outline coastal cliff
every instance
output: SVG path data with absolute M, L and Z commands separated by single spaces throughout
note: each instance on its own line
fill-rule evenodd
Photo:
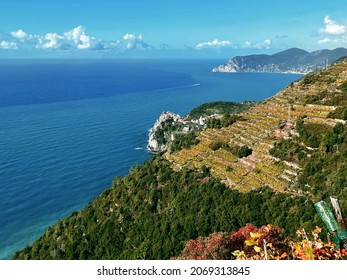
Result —
M 283 228 L 286 236 L 294 236 L 298 229 L 305 229 L 305 236 L 317 226 L 323 229 L 322 235 L 326 235 L 325 226 L 316 213 L 314 203 L 320 200 L 327 200 L 332 195 L 338 197 L 343 218 L 347 216 L 347 189 L 346 185 L 347 171 L 347 58 L 323 70 L 312 73 L 293 83 L 274 96 L 259 103 L 236 117 L 224 115 L 221 119 L 210 118 L 205 126 L 211 126 L 199 133 L 199 144 L 167 152 L 132 168 L 127 176 L 114 178 L 112 185 L 87 205 L 83 210 L 76 212 L 48 228 L 39 239 L 14 255 L 13 259 L 165 259 L 181 255 L 185 241 L 209 236 L 212 232 L 234 232 L 248 223 L 258 226 L 270 224 Z M 235 146 L 250 148 L 251 152 L 243 155 L 235 154 Z
M 190 121 L 186 120 L 179 115 L 171 112 L 163 112 L 160 116 L 156 121 L 153 127 L 150 129 L 147 148 L 153 153 L 161 153 L 167 150 L 169 146 L 175 139 L 178 134 L 185 134 L 191 131 L 200 130 L 205 127 L 205 123 L 203 119 L 195 120 Z
M 343 48 L 339 48 L 332 50 L 320 50 L 312 52 L 308 52 L 304 50 L 296 48 L 292 48 L 272 55 L 264 55 L 266 54 L 259 55 L 237 56 L 231 59 L 226 63 L 212 69 L 212 72 L 258 72 L 281 73 L 297 73 L 306 74 L 326 67 L 341 57 L 347 55 L 347 49 Z
M 211 102 L 203 104 L 193 109 L 190 113 L 183 117 L 177 114 L 170 112 L 163 112 L 155 122 L 149 132 L 147 149 L 151 152 L 158 154 L 167 151 L 170 147 L 176 149 L 174 148 L 178 146 L 172 147 L 172 143 L 177 144 L 188 139 L 184 136 L 187 135 L 192 139 L 194 135 L 203 129 L 226 125 L 235 119 L 232 115 L 238 114 L 250 108 L 257 103 L 252 101 L 239 102 L 229 102 L 219 101 L 217 102 Z

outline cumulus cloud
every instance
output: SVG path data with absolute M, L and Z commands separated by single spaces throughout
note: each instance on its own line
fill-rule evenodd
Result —
M 10 33 L 10 34 L 12 37 L 17 39 L 22 40 L 26 39 L 28 36 L 28 34 L 22 30 L 20 29 L 18 30 Z
M 0 42 L 0 49 L 8 49 L 6 50 L 12 49 L 16 49 L 18 48 L 16 43 L 12 42 L 9 42 L 4 40 Z
M 96 38 L 90 36 L 85 33 L 85 29 L 83 26 L 79 26 L 69 31 L 64 33 L 64 36 L 67 41 L 73 42 L 75 47 L 79 49 L 89 49 L 93 48 L 94 50 L 93 46 L 95 46 Z
M 91 46 L 91 37 L 87 35 L 83 34 L 82 34 L 79 39 L 80 41 L 78 45 L 77 44 L 77 48 L 82 49 L 89 49 Z M 94 41 L 94 38 L 93 39 Z
M 6 34 L 0 38 L 0 49 L 21 49 L 30 50 L 34 49 L 51 50 L 61 50 L 63 51 L 72 49 L 79 50 L 107 50 L 110 43 L 104 42 L 93 37 L 88 35 L 87 34 L 83 26 L 78 26 L 61 34 L 51 32 L 44 34 L 30 34 L 25 32 L 21 29 Z
M 44 36 L 44 40 L 39 40 L 42 45 L 41 46 L 43 49 L 49 49 L 51 48 L 56 49 L 60 49 L 63 44 L 64 37 L 59 35 L 56 33 L 48 33 Z M 40 47 L 40 46 L 39 44 L 38 47 Z
M 126 48 L 128 49 L 132 49 L 136 47 L 137 42 L 142 40 L 142 35 L 136 36 L 137 35 L 126 33 L 128 34 L 125 34 L 122 38 L 126 44 Z
M 64 37 L 68 40 L 75 42 L 77 44 L 79 41 L 81 36 L 84 35 L 85 35 L 85 30 L 83 26 L 79 26 L 74 28 L 73 29 L 68 31 L 64 33 Z
M 227 40 L 219 41 L 218 39 L 214 39 L 213 41 L 202 42 L 197 44 L 195 48 L 198 49 L 214 48 L 229 47 L 233 44 L 233 43 Z
M 86 34 L 84 26 L 78 26 L 60 35 L 56 33 L 48 33 L 43 36 L 37 35 L 31 35 L 29 38 L 37 40 L 36 48 L 66 50 L 70 49 L 91 50 L 100 50 L 105 49 L 105 46 L 99 41 L 97 39 Z
M 261 49 L 270 49 L 272 43 L 270 39 L 267 39 L 262 42 L 254 43 L 253 43 L 249 41 L 246 41 L 242 46 L 242 48 L 246 48 Z
M 344 25 L 336 23 L 337 22 L 333 20 L 328 16 L 324 16 L 324 21 L 325 27 L 320 29 L 319 31 L 320 35 L 324 34 L 324 38 L 319 39 L 317 42 L 319 44 L 324 44 L 332 47 L 333 46 L 338 46 L 342 44 L 346 44 L 347 42 L 347 27 Z
M 325 27 L 321 29 L 320 28 L 320 32 L 324 34 L 335 35 L 341 35 L 346 33 L 346 26 L 339 24 L 338 24 L 333 20 L 331 20 L 329 16 L 325 16 L 324 21 Z
M 127 33 L 115 41 L 103 41 L 87 34 L 86 29 L 82 26 L 78 26 L 63 33 L 50 32 L 45 34 L 30 34 L 25 32 L 21 29 L 11 32 L 2 38 L 0 36 L 0 49 L 24 49 L 28 50 L 32 49 L 53 50 L 58 50 L 62 51 L 69 50 L 112 50 L 120 52 L 124 52 L 128 50 L 137 49 L 152 49 L 153 47 L 145 41 L 142 34 L 137 34 Z M 163 48 L 167 48 L 163 44 Z
M 124 52 L 128 50 L 140 49 L 141 50 L 150 49 L 155 48 L 146 42 L 145 42 L 142 34 L 137 35 L 135 34 L 127 33 L 124 35 L 119 39 L 110 43 L 109 46 L 112 49 L 116 50 L 120 52 Z
M 120 42 L 119 40 L 120 44 L 125 44 L 127 50 L 128 49 L 135 49 L 140 48 L 145 49 L 150 48 L 150 45 L 146 43 L 143 39 L 143 35 L 141 33 L 140 35 L 130 34 L 128 33 L 123 36 L 121 41 Z
M 269 48 L 271 47 L 271 42 L 272 44 L 271 40 L 268 39 L 264 40 L 261 44 L 260 42 L 260 46 L 259 44 L 260 48 L 270 49 Z

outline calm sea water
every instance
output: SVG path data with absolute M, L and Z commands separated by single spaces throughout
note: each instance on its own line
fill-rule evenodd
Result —
M 220 100 L 232 101 L 261 100 L 274 94 L 292 81 L 298 79 L 299 75 L 239 73 L 212 73 L 211 68 L 224 62 L 211 60 L 139 61 L 135 60 L 125 61 L 11 61 L 1 60 L 0 65 L 0 239 L 0 259 L 9 259 L 14 252 L 23 248 L 43 233 L 45 228 L 68 215 L 73 211 L 79 210 L 111 184 L 113 177 L 126 174 L 132 165 L 143 162 L 151 156 L 146 150 L 148 131 L 162 111 L 172 111 L 184 115 L 201 103 Z

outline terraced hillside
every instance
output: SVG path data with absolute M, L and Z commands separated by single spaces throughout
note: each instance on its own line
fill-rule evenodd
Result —
M 347 59 L 325 70 L 308 75 L 290 85 L 275 96 L 258 104 L 235 119 L 232 125 L 219 129 L 208 129 L 201 132 L 199 143 L 185 149 L 177 148 L 175 152 L 163 154 L 168 160 L 159 155 L 141 165 L 134 166 L 127 176 L 114 178 L 112 185 L 80 211 L 74 213 L 46 230 L 38 240 L 13 256 L 15 259 L 168 259 L 181 253 L 185 241 L 209 235 L 213 232 L 232 232 L 252 222 L 256 226 L 272 224 L 284 229 L 286 234 L 293 236 L 297 228 L 304 228 L 309 232 L 317 226 L 324 229 L 324 225 L 316 213 L 313 203 L 334 196 L 338 197 L 343 218 L 347 216 L 347 124 Z
M 300 161 L 281 159 L 271 155 L 270 151 L 276 143 L 284 139 L 299 139 L 298 122 L 302 125 L 309 125 L 324 130 L 328 130 L 339 122 L 344 123 L 347 116 L 346 108 L 347 102 L 347 59 L 333 65 L 327 69 L 305 76 L 300 80 L 293 83 L 273 97 L 266 100 L 242 114 L 243 119 L 223 129 L 206 129 L 199 135 L 200 143 L 188 149 L 184 149 L 174 153 L 167 152 L 165 156 L 172 164 L 173 169 L 178 170 L 184 167 L 200 169 L 205 166 L 209 169 L 211 174 L 219 178 L 231 188 L 244 192 L 267 186 L 277 191 L 301 195 L 309 194 L 298 188 L 296 183 L 302 167 Z M 250 155 L 241 157 L 234 153 L 234 149 L 246 146 L 253 151 Z M 305 150 L 305 156 L 310 157 L 310 151 L 314 151 L 316 147 L 300 141 L 299 145 Z

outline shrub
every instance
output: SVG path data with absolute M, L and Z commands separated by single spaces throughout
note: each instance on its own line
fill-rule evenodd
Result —
M 237 155 L 239 158 L 246 157 L 252 154 L 252 149 L 245 145 L 241 147 L 240 147 L 237 153 Z
M 220 259 L 229 260 L 235 258 L 239 260 L 262 260 L 266 259 L 275 260 L 287 260 L 291 259 L 298 260 L 336 260 L 347 259 L 347 252 L 343 249 L 339 249 L 330 243 L 325 243 L 318 237 L 322 230 L 318 227 L 312 231 L 311 236 L 307 235 L 304 229 L 298 230 L 297 234 L 299 241 L 295 241 L 291 238 L 285 237 L 281 228 L 270 224 L 258 228 L 252 224 L 248 224 L 236 232 L 234 232 L 228 237 L 226 233 L 214 233 L 209 236 L 204 238 L 200 237 L 194 240 L 188 241 L 178 259 L 191 260 L 203 260 Z

